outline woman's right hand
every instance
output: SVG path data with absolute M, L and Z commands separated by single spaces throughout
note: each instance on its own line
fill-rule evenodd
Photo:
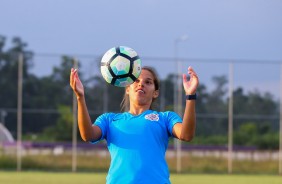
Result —
M 71 70 L 70 77 L 70 85 L 77 97 L 77 98 L 79 97 L 83 97 L 84 95 L 84 88 L 82 83 L 79 78 L 77 69 L 72 68 Z

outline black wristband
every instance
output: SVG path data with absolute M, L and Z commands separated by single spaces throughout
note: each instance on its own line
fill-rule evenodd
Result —
M 186 95 L 186 100 L 196 100 L 197 98 L 196 92 L 194 95 Z

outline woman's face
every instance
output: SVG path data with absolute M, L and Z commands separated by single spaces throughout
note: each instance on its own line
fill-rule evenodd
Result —
M 129 95 L 130 103 L 134 103 L 138 105 L 151 105 L 153 99 L 158 97 L 159 93 L 159 91 L 155 89 L 154 81 L 154 77 L 150 71 L 146 70 L 143 69 L 138 79 L 132 84 L 126 88 L 126 94 L 128 94 Z

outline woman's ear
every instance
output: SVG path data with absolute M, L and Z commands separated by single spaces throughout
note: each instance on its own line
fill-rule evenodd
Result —
M 128 85 L 125 89 L 126 94 L 128 95 L 129 93 L 129 87 Z
M 157 98 L 159 95 L 159 90 L 155 90 L 153 96 L 153 98 Z

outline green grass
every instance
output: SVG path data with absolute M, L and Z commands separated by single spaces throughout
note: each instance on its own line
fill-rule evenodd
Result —
M 8 172 L 0 171 L 0 183 L 3 184 L 79 184 L 104 184 L 105 182 L 106 173 L 89 173 L 91 172 L 84 173 L 52 172 Z M 206 184 L 210 183 L 221 184 L 249 184 L 253 183 L 258 184 L 282 184 L 282 176 L 274 175 L 233 175 L 203 174 L 171 174 L 171 182 L 174 184 L 188 184 L 186 183 L 195 184 Z

